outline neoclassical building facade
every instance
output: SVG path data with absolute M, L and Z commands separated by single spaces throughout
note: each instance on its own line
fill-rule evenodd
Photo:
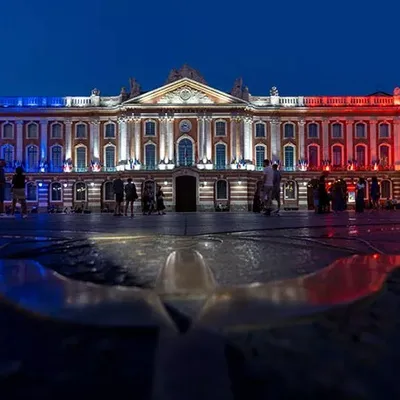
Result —
M 330 181 L 341 177 L 348 182 L 349 190 L 360 175 L 369 179 L 376 175 L 381 183 L 382 199 L 400 198 L 400 89 L 395 89 L 392 95 L 380 92 L 365 96 L 281 96 L 274 86 L 267 96 L 253 96 L 238 78 L 230 93 L 226 93 L 209 86 L 197 71 L 185 65 L 180 69 L 171 72 L 164 86 L 143 93 L 137 81 L 131 78 L 129 91 L 123 88 L 118 96 L 105 97 L 95 88 L 88 97 L 0 97 L 1 156 L 6 162 L 7 179 L 11 179 L 15 167 L 21 165 L 28 175 L 27 192 L 28 205 L 44 210 L 51 206 L 62 208 L 80 206 L 97 211 L 113 204 L 112 181 L 118 174 L 133 179 L 140 192 L 145 185 L 158 184 L 162 186 L 168 208 L 179 211 L 224 210 L 250 210 L 256 185 L 260 178 L 263 160 L 267 158 L 278 164 L 282 172 L 282 200 L 286 209 L 308 208 L 311 203 L 310 183 L 326 170 Z M 11 200 L 9 181 L 6 186 L 6 200 Z

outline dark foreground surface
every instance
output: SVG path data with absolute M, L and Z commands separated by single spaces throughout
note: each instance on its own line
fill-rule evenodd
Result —
M 132 220 L 104 215 L 37 215 L 25 220 L 0 220 L 0 257 L 4 259 L 27 258 L 36 260 L 70 278 L 111 285 L 118 284 L 153 288 L 156 278 L 168 255 L 176 249 L 191 248 L 200 252 L 211 269 L 219 286 L 289 279 L 320 270 L 339 258 L 359 254 L 399 254 L 400 214 L 394 212 L 366 214 L 357 217 L 353 214 L 319 216 L 301 212 L 284 214 L 280 217 L 268 218 L 252 214 L 196 214 L 136 217 Z M 323 312 L 287 325 L 229 333 L 213 332 L 224 343 L 231 394 L 227 398 L 268 398 L 397 399 L 400 395 L 396 379 L 400 358 L 399 338 L 400 318 L 400 273 L 393 271 L 383 291 L 355 305 Z M 157 329 L 93 328 L 52 322 L 32 317 L 2 304 L 0 310 L 0 388 L 5 399 L 24 398 L 46 398 L 94 397 L 109 394 L 115 398 L 126 397 L 127 392 L 136 398 L 164 398 L 151 395 L 158 382 L 154 372 L 157 368 L 157 351 L 162 341 Z M 210 398 L 210 394 L 198 392 L 198 398 Z M 181 384 L 195 385 L 196 379 Z M 199 382 L 204 371 L 198 369 Z M 207 365 L 207 356 L 203 356 L 203 365 Z

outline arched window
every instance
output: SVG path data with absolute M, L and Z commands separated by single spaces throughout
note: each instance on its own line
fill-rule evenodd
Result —
M 366 158 L 366 151 L 365 146 L 361 145 L 357 145 L 356 148 L 356 159 L 358 166 L 365 166 L 367 161 Z
M 255 124 L 255 137 L 258 138 L 264 138 L 266 135 L 265 124 L 261 122 L 259 122 Z
M 215 146 L 216 158 L 216 169 L 226 169 L 227 162 L 226 161 L 226 145 L 221 143 L 220 143 Z
M 105 126 L 105 138 L 110 139 L 116 138 L 115 137 L 115 127 L 114 123 L 107 123 Z
M 260 170 L 263 169 L 263 163 L 266 158 L 266 151 L 265 146 L 259 145 L 257 145 L 255 149 L 256 157 L 256 168 Z
M 61 139 L 62 137 L 62 125 L 59 123 L 54 123 L 51 127 L 51 138 L 54 139 Z
M 285 170 L 293 171 L 295 166 L 295 161 L 294 146 L 289 145 L 284 147 L 284 162 Z
M 145 135 L 148 136 L 155 136 L 156 134 L 156 125 L 155 121 L 152 121 L 150 120 L 145 122 Z
M 81 139 L 82 139 L 86 138 L 87 134 L 87 128 L 86 124 L 82 123 L 80 123 L 76 125 L 76 138 Z
M 382 166 L 386 166 L 390 164 L 390 146 L 384 144 L 379 146 L 379 159 L 380 163 Z
M 13 125 L 10 123 L 5 123 L 3 126 L 2 135 L 3 139 L 13 139 L 14 134 L 13 129 Z
M 38 147 L 34 145 L 31 145 L 27 147 L 27 157 L 26 168 L 28 172 L 35 172 L 39 166 L 39 156 Z
M 338 145 L 334 145 L 332 148 L 332 162 L 333 166 L 337 167 L 342 165 L 342 161 L 343 155 L 342 146 Z
M 113 183 L 112 181 L 108 181 L 104 183 L 103 188 L 103 197 L 104 201 L 114 201 L 115 198 L 114 193 L 113 187 Z
M 147 169 L 155 169 L 156 163 L 156 146 L 153 144 L 146 144 L 145 147 L 145 165 Z
M 296 200 L 297 196 L 297 185 L 295 181 L 291 180 L 288 181 L 284 183 L 284 199 L 287 200 Z
M 86 148 L 85 146 L 78 146 L 76 149 L 76 167 L 78 172 L 86 171 L 87 167 Z
M 87 199 L 87 185 L 83 182 L 77 182 L 75 185 L 75 200 L 78 201 L 86 201 Z
M 389 124 L 385 123 L 383 123 L 379 125 L 379 137 L 382 138 L 389 138 Z
M 317 168 L 319 165 L 319 147 L 315 145 L 310 145 L 308 148 L 308 163 L 309 167 L 313 168 Z
M 342 138 L 342 125 L 339 123 L 334 123 L 332 126 L 332 138 Z
M 179 165 L 184 166 L 191 166 L 193 163 L 193 145 L 191 140 L 186 138 L 179 140 L 178 149 L 178 155 Z
M 62 201 L 62 187 L 61 183 L 57 182 L 52 182 L 50 188 L 51 197 L 51 202 L 58 202 Z
M 357 123 L 356 126 L 356 138 L 365 138 L 366 136 L 366 127 L 364 123 Z
M 105 147 L 105 168 L 107 169 L 111 169 L 115 168 L 115 154 L 116 156 L 115 146 L 111 145 L 109 145 Z
M 26 200 L 29 201 L 37 201 L 37 186 L 35 182 L 29 182 L 26 186 Z
M 226 134 L 226 122 L 224 121 L 216 121 L 215 126 L 215 136 L 225 136 Z
M 62 151 L 62 146 L 58 145 L 55 145 L 51 147 L 51 167 L 53 172 L 57 172 L 62 171 L 63 166 Z
M 13 167 L 14 157 L 14 148 L 12 145 L 6 144 L 7 145 L 3 145 L 1 149 L 1 158 L 3 158 L 6 164 L 6 167 L 9 168 Z
M 38 125 L 35 123 L 29 123 L 27 126 L 27 138 L 30 139 L 37 139 L 38 137 Z
M 294 138 L 294 125 L 291 123 L 286 123 L 284 126 L 284 138 Z
M 316 123 L 310 123 L 308 126 L 308 137 L 311 138 L 318 138 L 318 124 Z
M 226 180 L 222 179 L 221 179 L 217 181 L 215 185 L 216 195 L 216 200 L 228 200 L 228 183 Z
M 380 188 L 381 196 L 382 199 L 389 199 L 392 197 L 391 194 L 391 182 L 388 180 L 382 180 L 380 184 Z
M 12 188 L 11 183 L 5 183 L 4 192 L 4 200 L 7 201 L 11 201 L 12 199 L 12 195 L 11 197 L 12 192 Z

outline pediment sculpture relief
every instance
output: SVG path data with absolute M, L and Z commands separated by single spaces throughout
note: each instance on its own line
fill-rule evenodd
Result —
M 163 104 L 212 104 L 215 102 L 204 93 L 189 87 L 184 87 L 168 93 L 167 93 L 160 98 L 156 103 Z

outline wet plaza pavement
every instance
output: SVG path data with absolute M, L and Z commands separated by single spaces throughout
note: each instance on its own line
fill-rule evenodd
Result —
M 395 212 L 366 213 L 357 216 L 353 213 L 318 215 L 307 212 L 286 212 L 280 217 L 266 217 L 250 213 L 170 214 L 163 216 L 137 216 L 133 219 L 108 215 L 33 215 L 26 220 L 0 219 L 0 258 L 11 260 L 23 258 L 35 260 L 69 278 L 109 285 L 136 286 L 153 289 L 157 278 L 169 255 L 176 250 L 191 249 L 199 252 L 211 270 L 218 285 L 223 287 L 260 282 L 265 283 L 296 278 L 322 270 L 337 259 L 358 254 L 378 257 L 388 254 L 400 254 L 399 238 L 400 214 Z M 355 399 L 400 398 L 394 375 L 400 358 L 399 336 L 400 322 L 400 275 L 394 272 L 383 292 L 353 307 L 337 309 L 285 326 L 243 331 L 229 334 L 226 339 L 226 355 L 231 383 L 232 398 L 309 398 Z M 171 398 L 153 396 L 158 333 L 151 329 L 96 329 L 27 317 L 3 304 L 0 308 L 0 387 L 14 394 L 4 398 L 50 398 L 56 393 L 58 398 L 112 394 L 115 398 L 125 396 L 126 391 L 135 394 L 135 398 Z M 216 390 L 216 398 L 225 398 Z

